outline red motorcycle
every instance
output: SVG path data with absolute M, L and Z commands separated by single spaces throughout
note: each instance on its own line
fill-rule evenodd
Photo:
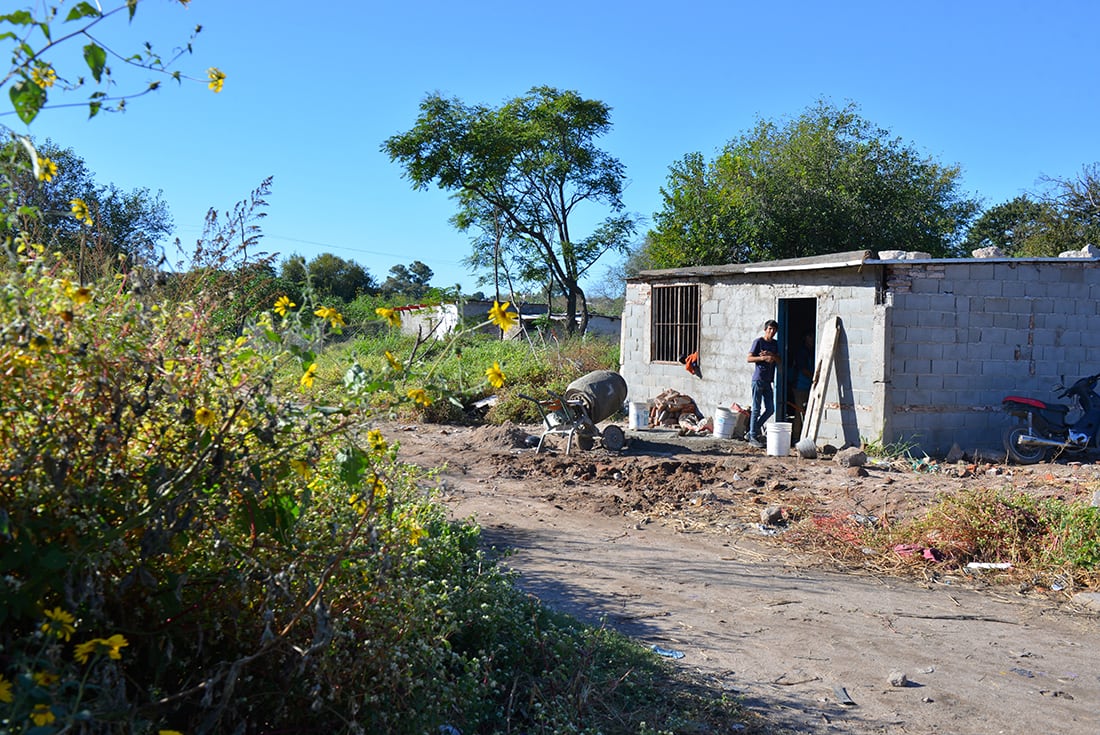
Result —
M 1057 398 L 1070 398 L 1071 405 L 1045 402 L 1034 398 L 1011 396 L 1004 398 L 1002 404 L 1006 412 L 1020 419 L 1020 423 L 1007 428 L 1003 436 L 1004 445 L 1009 459 L 1019 464 L 1032 464 L 1042 461 L 1052 449 L 1076 455 L 1097 444 L 1097 434 L 1100 427 L 1100 396 L 1096 392 L 1096 385 L 1100 379 L 1098 375 L 1079 379 L 1068 388 L 1061 384 L 1055 387 Z M 1072 411 L 1075 418 L 1071 424 L 1068 419 Z

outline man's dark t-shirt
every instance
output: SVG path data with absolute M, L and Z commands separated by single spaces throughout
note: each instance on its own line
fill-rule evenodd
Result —
M 771 384 L 774 380 L 776 364 L 768 362 L 756 362 L 753 377 L 753 381 L 760 380 L 767 384 Z M 758 356 L 764 352 L 770 352 L 778 355 L 779 349 L 777 340 L 768 340 L 763 337 L 757 337 L 752 344 L 750 354 L 754 356 Z

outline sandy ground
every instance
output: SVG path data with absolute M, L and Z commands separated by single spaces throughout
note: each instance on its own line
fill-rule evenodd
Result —
M 876 464 L 859 471 L 823 458 L 773 457 L 740 441 L 680 437 L 663 429 L 627 432 L 628 448 L 615 454 L 599 447 L 565 456 L 563 441 L 537 455 L 523 441 L 540 427 L 457 427 L 417 424 L 385 426 L 405 461 L 429 467 L 442 467 L 443 500 L 456 518 L 473 518 L 484 528 L 486 543 L 515 552 L 505 562 L 519 572 L 521 586 L 551 606 L 618 629 L 646 645 L 683 655 L 675 661 L 740 699 L 774 725 L 774 732 L 987 735 L 994 733 L 1045 733 L 1095 735 L 1100 731 L 1100 615 L 1080 590 L 1058 590 L 1057 580 L 1010 580 L 1005 572 L 941 573 L 933 565 L 908 560 L 907 573 L 894 575 L 890 559 L 864 565 L 792 550 L 781 527 L 762 526 L 761 509 L 817 516 L 901 519 L 926 507 L 938 493 L 979 486 L 1009 486 L 1071 499 L 1096 491 L 1100 465 L 1054 464 L 1024 468 L 961 463 L 931 473 L 904 464 Z

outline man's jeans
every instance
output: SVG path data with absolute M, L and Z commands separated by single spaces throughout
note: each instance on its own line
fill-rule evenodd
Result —
M 749 427 L 749 438 L 757 438 L 762 431 L 764 423 L 774 414 L 774 398 L 773 387 L 771 383 L 758 380 L 752 380 L 752 405 Z M 761 404 L 763 404 L 763 411 L 761 412 Z

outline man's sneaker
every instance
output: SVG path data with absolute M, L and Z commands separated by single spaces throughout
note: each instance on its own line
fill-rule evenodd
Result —
M 756 448 L 765 448 L 766 444 L 758 438 L 753 438 L 748 440 L 748 443 L 752 446 Z

